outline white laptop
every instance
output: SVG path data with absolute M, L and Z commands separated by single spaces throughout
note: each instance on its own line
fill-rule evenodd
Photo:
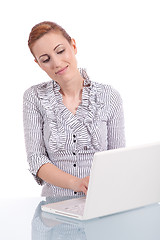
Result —
M 91 170 L 87 196 L 80 198 L 76 198 L 55 203 L 46 204 L 41 206 L 42 211 L 48 212 L 64 216 L 81 220 L 86 220 L 116 213 L 136 208 L 155 203 L 160 202 L 160 142 L 156 143 L 148 144 L 135 147 L 129 147 L 99 152 L 95 153 Z

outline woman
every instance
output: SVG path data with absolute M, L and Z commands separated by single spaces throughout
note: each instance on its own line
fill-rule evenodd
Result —
M 110 86 L 93 82 L 89 78 L 85 70 L 77 68 L 76 54 L 77 50 L 75 40 L 70 37 L 63 28 L 56 24 L 51 22 L 42 22 L 33 27 L 30 34 L 28 42 L 30 50 L 41 69 L 45 71 L 52 80 L 32 87 L 25 91 L 24 96 L 24 129 L 27 155 L 31 173 L 33 174 L 37 182 L 43 186 L 42 195 L 47 197 L 52 196 L 77 196 L 86 194 L 88 186 L 90 170 L 95 151 L 102 151 L 115 148 L 124 147 L 125 143 L 124 134 L 124 124 L 122 102 L 119 93 Z

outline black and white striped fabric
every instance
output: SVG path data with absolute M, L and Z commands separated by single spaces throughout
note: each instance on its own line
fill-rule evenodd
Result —
M 124 120 L 122 100 L 118 92 L 109 85 L 99 84 L 90 80 L 85 70 L 80 68 L 80 72 L 84 80 L 84 86 L 82 96 L 82 101 L 77 110 L 75 115 L 70 112 L 64 105 L 62 100 L 62 96 L 59 92 L 60 88 L 59 84 L 54 81 L 50 81 L 33 86 L 25 91 L 23 102 L 24 126 L 24 132 L 29 169 L 39 184 L 43 185 L 42 196 L 69 196 L 82 195 L 82 193 L 76 193 L 69 189 L 65 189 L 54 186 L 43 181 L 37 177 L 37 173 L 42 164 L 51 163 L 66 172 L 75 176 L 82 178 L 89 175 L 94 153 L 98 151 L 102 151 L 110 149 L 125 147 L 124 124 Z

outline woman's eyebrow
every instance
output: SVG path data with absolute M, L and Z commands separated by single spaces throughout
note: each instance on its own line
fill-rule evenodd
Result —
M 49 57 L 49 55 L 48 54 L 44 54 L 40 56 L 39 59 L 42 57 L 46 56 Z M 62 44 L 58 44 L 54 49 L 54 52 L 60 45 L 64 45 Z
M 59 44 L 53 49 L 56 50 L 56 48 L 57 48 L 61 45 L 63 44 Z
M 50 57 L 47 55 L 49 54 L 44 54 L 40 56 L 39 59 L 44 56 Z

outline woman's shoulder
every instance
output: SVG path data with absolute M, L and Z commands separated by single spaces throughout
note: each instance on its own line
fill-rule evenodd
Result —
M 95 90 L 94 91 L 96 92 L 97 98 L 99 103 L 102 103 L 102 105 L 104 104 L 107 108 L 108 110 L 108 107 L 111 108 L 111 106 L 116 107 L 123 104 L 121 103 L 123 102 L 120 94 L 118 90 L 117 92 L 117 88 L 116 90 L 112 85 L 108 84 L 106 84 L 94 82 L 93 85 Z
M 108 97 L 113 95 L 117 96 L 121 96 L 120 95 L 119 91 L 110 84 L 106 84 L 97 82 L 92 82 L 93 87 L 95 90 L 96 91 L 104 96 Z
M 26 89 L 24 93 L 24 97 L 31 96 L 35 96 L 35 97 L 42 93 L 46 94 L 44 93 L 46 93 L 53 87 L 52 80 L 51 81 L 45 82 L 43 82 L 39 84 L 33 85 L 27 89 Z

